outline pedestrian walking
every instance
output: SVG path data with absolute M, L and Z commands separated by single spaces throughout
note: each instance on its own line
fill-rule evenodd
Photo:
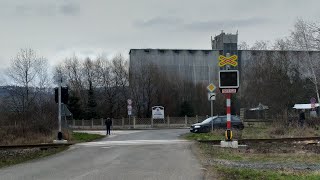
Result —
M 107 118 L 105 122 L 107 132 L 105 133 L 108 135 L 110 135 L 111 130 L 112 122 L 111 118 Z
M 300 127 L 303 127 L 304 126 L 305 116 L 305 111 L 306 110 L 302 109 L 299 115 L 299 123 Z

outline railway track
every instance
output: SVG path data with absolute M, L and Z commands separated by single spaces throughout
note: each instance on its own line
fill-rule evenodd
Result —
M 320 137 L 300 137 L 296 138 L 283 138 L 265 139 L 239 139 L 238 142 L 240 144 L 260 143 L 291 143 L 305 141 L 314 141 L 318 143 L 319 143 L 320 139 Z M 201 143 L 214 144 L 220 144 L 220 141 L 222 140 L 199 140 L 197 141 Z M 314 142 L 313 144 L 315 144 Z
M 32 144 L 16 145 L 2 145 L 0 146 L 0 150 L 17 149 L 23 149 L 38 148 L 42 149 L 55 148 L 68 146 L 73 145 L 73 143 L 69 143 L 59 144 L 49 143 L 51 144 Z

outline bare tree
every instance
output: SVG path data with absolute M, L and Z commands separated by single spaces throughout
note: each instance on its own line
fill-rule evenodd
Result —
M 74 55 L 74 56 L 70 58 L 66 58 L 62 66 L 63 68 L 62 70 L 64 75 L 66 76 L 66 81 L 68 81 L 68 84 L 70 87 L 78 97 L 85 97 L 85 93 L 83 92 L 84 86 L 84 80 L 82 74 L 82 66 L 80 62 L 79 61 L 78 57 Z M 81 102 L 84 103 L 84 101 Z
M 48 70 L 47 59 L 37 56 L 34 50 L 30 49 L 21 49 L 15 58 L 13 58 L 7 74 L 11 83 L 16 87 L 10 89 L 11 95 L 11 100 L 13 108 L 22 115 L 22 120 L 24 121 L 28 118 L 27 113 L 30 109 L 31 104 L 35 102 L 35 99 L 40 92 L 44 90 L 48 82 Z
M 281 111 L 286 108 L 287 102 L 289 97 L 287 92 L 290 87 L 290 80 L 287 74 L 287 66 L 289 65 L 283 64 L 288 62 L 287 59 L 286 54 L 279 54 L 275 52 L 269 52 L 259 51 L 252 55 L 250 63 L 245 69 L 242 74 L 246 82 L 247 86 L 241 86 L 246 89 L 244 89 L 244 99 L 249 107 L 255 106 L 259 103 L 262 103 L 272 107 L 275 113 Z
M 92 61 L 89 57 L 87 58 L 86 59 L 83 64 L 83 74 L 87 82 L 87 87 L 89 90 L 94 88 L 96 81 L 97 83 L 96 78 L 99 78 L 96 75 L 96 68 L 95 70 L 96 66 L 94 64 L 93 59 Z
M 259 40 L 261 41 L 256 41 L 252 47 L 249 49 L 254 50 L 267 50 L 271 49 L 270 47 L 270 43 L 269 41 Z
M 304 20 L 300 19 L 298 19 L 294 25 L 294 29 L 291 34 L 291 38 L 293 47 L 297 48 L 295 49 L 306 51 L 305 56 L 307 60 L 307 62 L 306 66 L 307 66 L 309 71 L 310 71 L 311 76 L 310 80 L 311 80 L 315 87 L 315 90 L 317 97 L 318 102 L 320 102 L 319 92 L 318 87 L 318 82 L 316 73 L 315 68 L 318 68 L 319 61 L 318 59 L 316 64 L 310 55 L 310 51 L 319 48 L 320 37 L 319 32 L 319 27 L 316 26 L 316 24 L 312 23 L 305 22 Z
M 238 50 L 249 50 L 250 48 L 248 44 L 244 41 L 243 41 L 239 43 L 238 46 Z
M 114 85 L 114 91 L 116 91 L 118 95 L 114 97 L 116 102 L 115 107 L 115 115 L 118 116 L 122 113 L 120 112 L 126 112 L 126 99 L 128 99 L 129 98 L 128 93 L 129 80 L 128 71 L 128 61 L 124 59 L 120 54 L 112 59 L 111 66 L 111 68 L 110 68 Z
M 273 45 L 273 49 L 275 50 L 279 50 L 283 51 L 287 50 L 291 50 L 292 45 L 291 44 L 290 40 L 287 38 L 281 38 L 283 39 L 279 39 L 275 40 L 274 44 Z

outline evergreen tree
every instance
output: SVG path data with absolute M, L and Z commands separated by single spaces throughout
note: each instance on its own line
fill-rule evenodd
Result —
M 83 117 L 83 111 L 80 105 L 80 98 L 76 96 L 71 94 L 71 96 L 69 98 L 69 103 L 67 105 L 68 108 L 73 115 L 73 118 L 76 119 L 82 119 Z
M 187 115 L 189 117 L 195 116 L 194 114 L 194 110 L 190 102 L 186 101 L 184 101 L 181 105 L 180 116 L 184 116 Z
M 86 114 L 85 118 L 87 119 L 91 119 L 94 118 L 92 119 L 98 118 L 98 115 L 96 109 L 97 105 L 96 100 L 94 94 L 94 92 L 92 88 L 90 88 L 88 92 L 88 101 L 86 110 Z

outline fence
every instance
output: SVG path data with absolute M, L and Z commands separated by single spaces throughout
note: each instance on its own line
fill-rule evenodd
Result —
M 138 129 L 159 128 L 182 128 L 189 127 L 193 124 L 204 120 L 206 117 L 201 116 L 191 117 L 170 117 L 168 116 L 164 119 L 140 118 L 138 118 L 134 117 L 129 119 L 130 118 L 113 119 L 113 128 L 116 129 Z M 69 127 L 75 129 L 105 129 L 105 119 L 96 119 L 86 120 L 82 119 L 84 120 L 68 120 L 67 122 Z

